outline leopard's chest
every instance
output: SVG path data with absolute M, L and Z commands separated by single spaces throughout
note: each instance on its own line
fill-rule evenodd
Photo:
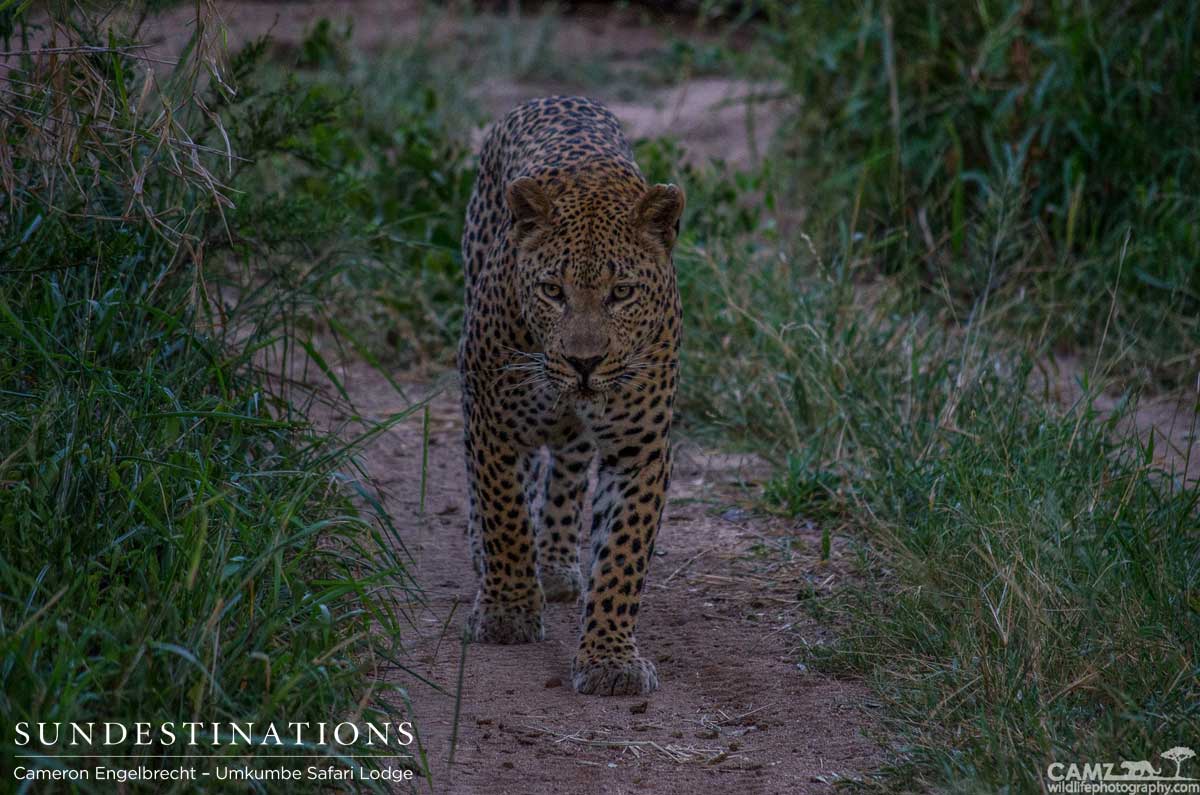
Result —
M 616 392 L 588 400 L 559 393 L 534 375 L 504 374 L 495 379 L 482 397 L 489 405 L 487 413 L 490 424 L 504 432 L 517 446 L 532 449 L 546 445 L 556 447 L 573 442 L 582 437 L 590 438 L 599 443 L 615 441 L 628 431 L 630 414 L 629 396 Z

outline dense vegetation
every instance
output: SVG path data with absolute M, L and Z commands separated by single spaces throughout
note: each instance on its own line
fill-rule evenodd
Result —
M 337 279 L 350 254 L 337 251 L 315 261 L 306 255 L 328 240 L 329 209 L 263 188 L 255 167 L 309 159 L 344 98 L 284 85 L 260 87 L 251 79 L 266 49 L 259 41 L 227 63 L 203 14 L 180 63 L 171 70 L 144 58 L 135 41 L 102 32 L 78 14 L 61 16 L 56 54 L 7 58 L 0 124 L 0 473 L 0 717 L 4 757 L 39 749 L 17 748 L 13 728 L 19 721 L 242 722 L 404 720 L 402 686 L 367 680 L 400 656 L 405 604 L 415 595 L 395 533 L 353 458 L 356 443 L 404 417 L 350 423 L 333 433 L 314 428 L 307 414 L 343 398 L 311 333 L 327 310 L 317 299 Z M 0 10 L 0 38 L 7 52 L 45 31 L 9 10 Z M 169 764 L 157 747 L 105 746 L 99 755 L 142 754 L 124 766 Z M 26 767 L 64 764 L 52 755 L 19 760 Z
M 652 178 L 682 181 L 690 198 L 678 258 L 687 316 L 682 428 L 762 453 L 777 466 L 762 509 L 815 518 L 859 544 L 862 580 L 811 607 L 844 628 L 839 643 L 808 661 L 868 676 L 889 699 L 894 760 L 874 783 L 883 791 L 1038 792 L 1047 762 L 1149 758 L 1200 731 L 1200 526 L 1196 474 L 1166 469 L 1159 439 L 1133 436 L 1127 421 L 1144 390 L 1182 395 L 1180 423 L 1195 425 L 1200 347 L 1200 102 L 1199 3 L 831 3 L 819 10 L 791 3 L 740 4 L 713 25 L 739 31 L 712 44 L 673 40 L 626 72 L 554 51 L 552 11 L 529 22 L 465 17 L 454 45 L 408 44 L 382 57 L 353 53 L 342 32 L 322 22 L 297 49 L 253 45 L 231 65 L 236 98 L 215 87 L 191 122 L 199 159 L 237 205 L 221 204 L 197 173 L 171 174 L 164 151 L 147 146 L 146 207 L 181 207 L 165 233 L 149 211 L 128 219 L 131 181 L 109 157 L 75 164 L 107 191 L 12 192 L 1 238 L 0 518 L 33 517 L 1 541 L 6 720 L 54 695 L 68 715 L 117 682 L 131 703 L 153 691 L 164 709 L 199 698 L 243 714 L 264 673 L 254 654 L 267 642 L 313 644 L 273 681 L 305 682 L 272 708 L 342 710 L 359 680 L 358 648 L 338 647 L 339 667 L 304 665 L 369 617 L 395 622 L 369 583 L 399 573 L 399 561 L 364 564 L 370 524 L 331 484 L 348 460 L 267 385 L 256 351 L 301 350 L 318 371 L 331 338 L 369 360 L 398 364 L 448 362 L 459 316 L 458 232 L 473 173 L 470 132 L 485 120 L 461 87 L 486 74 L 533 75 L 629 94 L 703 72 L 755 79 L 785 118 L 762 162 L 740 171 L 721 163 L 682 165 L 683 141 L 639 141 L 639 159 Z M 128 55 L 94 59 L 111 85 L 141 73 Z M 147 587 L 168 606 L 116 612 L 121 596 Z M 92 572 L 56 596 L 69 566 Z M 1100 409 L 1103 392 L 1120 395 L 1115 411 Z M 152 690 L 169 674 L 183 688 Z
M 849 621 L 839 646 L 816 656 L 830 667 L 868 673 L 890 699 L 902 750 L 881 789 L 929 785 L 962 792 L 1037 792 L 1050 761 L 1150 758 L 1200 730 L 1200 487 L 1178 457 L 1155 459 L 1155 438 L 1136 438 L 1121 419 L 1135 410 L 1137 387 L 1182 388 L 1178 421 L 1196 442 L 1200 356 L 1200 184 L 1198 3 L 986 3 L 964 5 L 831 3 L 820 15 L 801 5 L 768 3 L 757 48 L 726 55 L 731 64 L 779 84 L 792 110 L 770 158 L 750 184 L 773 202 L 775 224 L 721 233 L 703 199 L 687 227 L 694 247 L 682 257 L 689 315 L 688 381 L 690 414 L 777 458 L 781 472 L 765 496 L 780 509 L 846 527 L 863 542 L 865 584 L 814 608 Z M 718 201 L 726 176 L 684 176 Z M 1095 398 L 1105 389 L 1126 390 L 1116 413 L 1099 411 Z M 1064 353 L 1086 364 L 1061 376 Z
M 1169 385 L 1190 383 L 1200 368 L 1200 147 L 1192 131 L 1200 124 L 1197 36 L 1200 4 L 1185 1 L 1153 4 L 991 2 L 941 9 L 922 3 L 881 4 L 833 3 L 826 14 L 811 14 L 794 4 L 768 4 L 771 22 L 764 37 L 794 108 L 780 153 L 803 179 L 787 195 L 790 200 L 811 202 L 814 182 L 825 220 L 866 234 L 872 268 L 897 276 L 964 316 L 984 303 L 1029 339 L 1064 348 L 1093 350 L 1103 339 L 1117 351 L 1115 365 Z

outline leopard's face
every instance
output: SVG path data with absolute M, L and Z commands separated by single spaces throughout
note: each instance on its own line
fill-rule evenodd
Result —
M 613 207 L 573 207 L 569 201 L 551 202 L 534 179 L 517 179 L 507 191 L 517 246 L 518 287 L 523 317 L 542 351 L 527 362 L 533 378 L 560 395 L 587 401 L 602 400 L 607 393 L 661 376 L 662 325 L 677 306 L 675 278 L 671 255 L 684 202 L 683 192 L 674 185 L 638 186 L 639 196 L 633 201 L 612 200 Z

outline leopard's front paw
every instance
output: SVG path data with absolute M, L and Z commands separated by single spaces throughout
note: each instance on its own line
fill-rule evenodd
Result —
M 584 583 L 583 576 L 577 564 L 570 567 L 547 567 L 540 570 L 539 577 L 545 599 L 552 602 L 576 602 L 581 595 Z
M 572 684 L 577 693 L 588 695 L 643 695 L 653 692 L 658 686 L 658 682 L 655 667 L 648 659 L 636 655 L 623 659 L 600 659 L 582 662 L 577 659 L 572 666 Z
M 477 603 L 469 620 L 468 625 L 471 636 L 475 642 L 501 644 L 515 644 L 542 641 L 545 635 L 541 612 L 525 606 L 496 604 L 481 604 Z

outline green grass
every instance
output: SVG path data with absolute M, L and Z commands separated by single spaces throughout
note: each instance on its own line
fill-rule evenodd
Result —
M 940 788 L 964 792 L 1037 792 L 1045 765 L 1054 760 L 1149 758 L 1200 730 L 1197 652 L 1200 646 L 1198 489 L 1155 467 L 1151 451 L 1119 430 L 1118 416 L 1103 416 L 1086 397 L 1070 407 L 1043 400 L 1034 358 L 985 324 L 947 328 L 947 319 L 908 310 L 904 290 L 886 286 L 869 295 L 835 276 L 840 262 L 817 263 L 805 249 L 747 268 L 751 252 L 719 253 L 710 245 L 681 255 L 689 318 L 684 387 L 685 427 L 704 424 L 780 463 L 764 495 L 767 508 L 850 528 L 862 556 L 861 581 L 812 609 L 845 622 L 839 643 L 806 662 L 870 678 L 891 704 L 887 725 L 894 762 L 880 790 Z
M 262 186 L 254 164 L 302 162 L 335 119 L 339 100 L 315 90 L 257 90 L 253 78 L 265 49 L 260 42 L 221 66 L 225 85 L 196 76 L 222 59 L 201 16 L 197 35 L 179 67 L 149 86 L 144 66 L 119 38 L 99 36 L 86 18 L 62 17 L 67 39 L 99 48 L 41 69 L 28 57 L 10 63 L 6 114 L 20 122 L 4 128 L 4 213 L 0 220 L 0 657 L 1 722 L 175 721 L 396 721 L 405 719 L 405 680 L 377 681 L 380 666 L 404 665 L 405 609 L 420 593 L 408 575 L 402 544 L 355 458 L 356 445 L 404 415 L 379 423 L 354 417 L 315 335 L 329 324 L 322 298 L 344 273 L 349 258 L 334 246 L 318 261 L 305 255 L 329 241 L 334 209 Z M 332 432 L 314 427 L 307 414 L 320 401 L 354 418 Z M 18 49 L 21 21 L 6 10 L 0 28 L 6 49 Z M 134 749 L 126 764 L 166 765 L 162 748 Z M 30 752 L 8 730 L 0 741 L 4 757 Z M 98 747 L 102 763 L 130 748 Z M 64 764 L 52 753 L 25 766 Z M 280 372 L 315 382 L 280 382 Z
M 776 150 L 781 201 L 815 209 L 819 221 L 884 247 L 864 265 L 868 272 L 899 276 L 907 287 L 965 314 L 987 293 L 1013 333 L 1059 348 L 1095 350 L 1103 336 L 1120 352 L 1120 370 L 1134 382 L 1188 387 L 1200 367 L 1200 143 L 1192 132 L 1200 123 L 1195 76 L 1200 73 L 1200 3 L 1182 0 L 1150 6 L 1112 2 L 1028 4 L 991 0 L 951 8 L 923 2 L 884 3 L 830 2 L 820 14 L 794 4 L 764 2 L 768 22 L 748 68 L 780 82 L 791 107 Z M 994 205 L 1003 240 L 981 229 L 972 208 Z
M 767 165 L 754 174 L 731 174 L 727 168 L 680 169 L 661 146 L 647 153 L 654 179 L 680 178 L 693 196 L 678 262 L 687 315 L 681 403 L 685 429 L 760 451 L 778 466 L 763 495 L 766 508 L 853 529 L 862 562 L 860 582 L 812 609 L 847 621 L 840 642 L 810 659 L 829 670 L 868 677 L 886 698 L 891 763 L 872 780 L 880 791 L 1039 792 L 1049 762 L 1151 758 L 1200 730 L 1200 490 L 1191 474 L 1156 465 L 1153 444 L 1126 431 L 1140 389 L 1181 388 L 1179 422 L 1196 434 L 1197 306 L 1197 146 L 1193 89 L 1196 6 L 1185 3 L 1136 15 L 1115 3 L 1031 8 L 988 2 L 950 11 L 932 4 L 833 5 L 822 15 L 769 3 L 758 49 L 737 56 L 747 74 L 782 81 L 791 108 Z M 1079 354 L 1081 399 L 1067 406 L 1053 398 L 1053 356 Z M 1117 413 L 1098 410 L 1095 397 L 1114 388 L 1126 396 Z

